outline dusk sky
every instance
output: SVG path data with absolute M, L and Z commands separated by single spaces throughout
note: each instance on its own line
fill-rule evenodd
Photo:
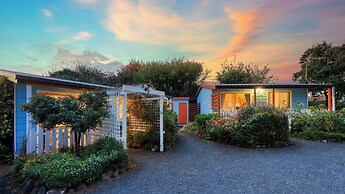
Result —
M 214 73 L 219 70 L 223 61 L 227 59 L 231 61 L 236 54 L 236 61 L 262 66 L 268 64 L 271 69 L 271 73 L 278 78 L 278 82 L 291 82 L 292 74 L 300 69 L 299 58 L 307 48 L 324 40 L 335 45 L 345 44 L 345 0 L 250 0 L 245 1 L 231 0 L 54 0 L 2 0 L 0 4 L 0 68 L 38 74 L 45 74 L 50 70 L 73 65 L 73 61 L 77 60 L 100 67 L 107 70 L 117 70 L 121 64 L 127 64 L 130 59 L 149 60 L 162 60 L 175 57 L 184 57 L 202 62 Z

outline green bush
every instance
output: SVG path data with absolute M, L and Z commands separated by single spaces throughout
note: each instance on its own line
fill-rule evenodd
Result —
M 291 133 L 296 137 L 309 140 L 326 140 L 331 141 L 340 142 L 344 141 L 343 137 L 345 136 L 345 115 L 342 110 L 337 112 L 329 111 L 314 111 L 309 115 L 300 115 L 292 120 L 291 127 Z
M 272 147 L 285 145 L 289 143 L 288 128 L 288 120 L 287 116 L 283 113 L 278 111 L 267 112 L 263 111 L 264 112 L 259 112 L 255 113 L 251 118 L 249 118 L 245 121 L 239 123 L 237 131 L 237 143 L 242 146 L 247 147 L 251 147 L 259 145 L 264 145 L 268 147 Z
M 12 161 L 13 157 L 13 155 L 11 147 L 13 143 L 13 137 L 14 121 L 13 117 L 14 113 L 14 100 L 13 93 L 14 95 L 13 88 L 13 83 L 7 80 L 4 76 L 0 76 L 0 163 Z
M 288 127 L 288 117 L 280 110 L 270 106 L 258 106 L 254 107 L 247 107 L 242 109 L 236 117 L 220 118 L 214 118 L 210 120 L 210 124 L 207 128 L 204 134 L 206 139 L 208 139 L 222 143 L 236 145 L 243 147 L 253 147 L 257 146 L 276 147 L 284 146 L 289 144 Z
M 197 121 L 192 121 L 194 122 L 191 122 L 185 125 L 182 130 L 184 131 L 191 132 L 199 130 L 198 129 L 196 122 Z
M 76 185 L 82 182 L 89 182 L 99 178 L 102 173 L 110 169 L 116 170 L 119 169 L 127 168 L 128 164 L 128 157 L 121 144 L 115 140 L 110 138 L 97 140 L 94 144 L 86 146 L 82 157 L 77 157 L 71 153 L 61 153 L 25 159 L 16 160 L 12 168 L 12 173 L 18 173 L 23 177 L 28 177 L 40 179 L 50 188 L 58 188 L 69 184 Z
M 7 163 L 11 161 L 12 161 L 13 157 L 13 153 L 12 153 L 11 149 L 10 149 L 6 146 L 2 145 L 1 141 L 0 143 L 0 164 L 3 163 Z
M 128 142 L 128 147 L 134 148 L 153 149 L 158 149 L 160 145 L 160 134 L 159 127 L 157 126 L 150 126 L 152 127 L 148 127 L 145 131 L 139 132 L 130 132 L 128 133 L 128 137 L 127 144 Z M 163 130 L 165 131 L 164 138 L 164 148 L 167 149 L 171 148 L 174 144 L 176 139 L 176 135 L 178 130 L 177 121 L 177 116 L 174 112 L 170 111 L 164 111 L 163 116 Z
M 303 139 L 317 141 L 326 140 L 336 142 L 345 142 L 345 134 L 343 133 L 333 133 L 320 131 L 310 130 L 305 130 L 294 135 L 297 137 Z
M 218 115 L 213 113 L 214 114 L 200 114 L 196 115 L 195 120 L 198 130 L 198 134 L 203 134 L 208 126 L 208 121 L 209 123 L 211 119 L 215 117 L 219 117 Z
M 294 134 L 307 130 L 321 131 L 325 132 L 338 133 L 345 133 L 345 119 L 344 115 L 340 112 L 326 111 L 315 111 L 310 115 L 301 115 L 298 117 L 293 119 L 291 125 L 291 133 Z

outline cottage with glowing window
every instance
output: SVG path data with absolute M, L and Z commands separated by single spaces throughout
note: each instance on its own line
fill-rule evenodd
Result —
M 235 112 L 240 109 L 252 105 L 265 104 L 284 109 L 308 108 L 308 92 L 312 89 L 327 89 L 329 95 L 327 101 L 329 111 L 335 109 L 335 87 L 331 84 L 221 84 L 207 83 L 200 86 L 196 94 L 197 101 L 200 105 L 200 114 L 206 114 L 213 113 L 224 114 L 228 112 Z

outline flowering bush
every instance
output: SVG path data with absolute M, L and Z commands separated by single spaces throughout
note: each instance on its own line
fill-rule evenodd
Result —
M 291 128 L 291 132 L 294 136 L 299 137 L 304 139 L 317 140 L 324 140 L 324 139 L 332 141 L 345 141 L 345 138 L 340 138 L 345 135 L 345 115 L 340 112 L 327 111 L 315 110 L 308 113 L 304 113 L 296 114 L 292 117 Z M 336 136 L 338 138 L 332 138 Z
M 205 138 L 211 140 L 227 144 L 231 144 L 246 147 L 254 147 L 260 145 L 270 147 L 283 146 L 289 144 L 288 133 L 288 118 L 282 111 L 273 107 L 260 105 L 262 106 L 251 107 L 247 107 L 240 110 L 236 116 L 223 118 L 215 117 L 211 118 L 207 123 L 207 127 L 205 131 Z
M 85 147 L 85 151 L 81 157 L 77 157 L 71 153 L 61 153 L 26 159 L 27 160 L 20 159 L 19 165 L 16 165 L 13 173 L 17 172 L 23 177 L 37 178 L 41 180 L 50 188 L 57 188 L 68 185 L 76 185 L 82 182 L 89 182 L 99 178 L 101 174 L 107 170 L 111 169 L 115 170 L 120 169 L 127 168 L 128 164 L 128 158 L 127 154 L 120 143 L 113 139 L 109 138 L 99 140 L 93 144 Z
M 208 125 L 210 120 L 215 117 L 220 117 L 219 115 L 215 114 L 198 114 L 197 116 L 196 114 L 195 120 L 198 130 L 198 134 L 203 134 L 209 125 Z

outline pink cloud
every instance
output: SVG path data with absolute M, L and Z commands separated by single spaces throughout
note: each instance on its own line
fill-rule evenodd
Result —
M 158 1 L 154 1 L 140 0 L 136 2 L 128 0 L 115 0 L 111 2 L 108 11 L 108 18 L 104 25 L 120 40 L 144 43 L 150 45 L 174 45 L 180 50 L 184 51 L 203 52 L 207 52 L 218 47 L 216 42 L 220 41 L 222 32 L 217 31 L 215 29 L 228 21 L 224 18 L 213 20 L 200 17 L 191 18 L 178 14 L 172 8 L 173 2 L 167 5 Z M 200 15 L 200 13 L 194 12 L 190 15 Z

